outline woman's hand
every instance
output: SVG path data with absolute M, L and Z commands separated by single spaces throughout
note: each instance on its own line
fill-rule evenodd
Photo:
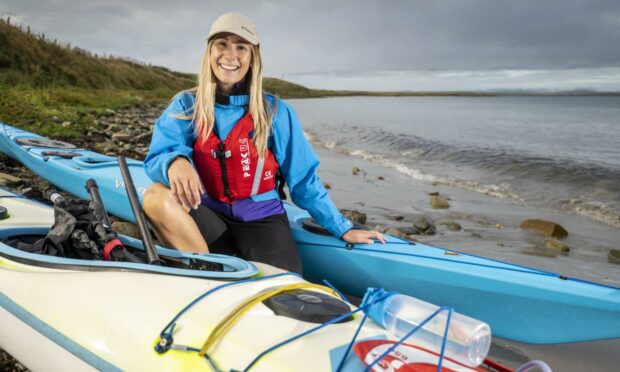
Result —
M 363 230 L 351 229 L 345 233 L 342 237 L 343 240 L 349 243 L 369 243 L 367 244 L 373 243 L 373 239 L 382 242 L 380 243 L 385 243 L 386 241 L 385 237 L 380 233 L 376 231 L 370 230 Z
M 168 173 L 171 192 L 178 204 L 189 209 L 197 209 L 201 202 L 201 195 L 204 191 L 200 178 L 196 171 L 188 160 L 183 157 L 177 157 L 171 164 L 168 169 Z

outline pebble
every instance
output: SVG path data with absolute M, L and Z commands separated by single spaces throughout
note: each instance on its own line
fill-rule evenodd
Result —
M 112 135 L 112 139 L 121 140 L 121 141 L 128 140 L 131 138 L 130 134 L 123 132 L 117 132 Z
M 112 226 L 113 230 L 120 234 L 126 235 L 134 238 L 141 239 L 140 231 L 137 225 L 129 222 L 119 221 L 113 221 Z
M 568 252 L 570 251 L 570 247 L 566 244 L 554 238 L 547 240 L 545 246 L 550 249 L 554 249 L 559 251 L 562 252 Z
M 420 233 L 420 231 L 416 228 L 412 226 L 400 226 L 402 227 L 398 227 L 398 229 L 408 235 L 419 235 Z
M 413 223 L 413 227 L 417 230 L 419 234 L 430 235 L 434 235 L 436 232 L 436 227 L 433 222 L 429 217 L 425 215 L 421 215 L 416 218 Z
M 340 209 L 340 213 L 341 213 L 352 222 L 356 222 L 360 224 L 365 225 L 367 220 L 367 216 L 365 213 L 355 210 Z
M 616 249 L 611 249 L 608 254 L 608 260 L 610 263 L 619 264 L 620 264 L 620 250 Z
M 397 228 L 388 228 L 388 229 L 384 231 L 384 233 L 390 235 L 406 240 L 411 241 L 415 241 L 415 240 L 405 233 Z
M 446 209 L 450 207 L 449 203 L 447 198 L 441 195 L 432 193 L 431 196 L 431 201 L 430 201 L 432 209 Z
M 22 182 L 23 181 L 19 178 L 9 174 L 5 173 L 0 173 L 0 186 L 6 186 L 7 184 L 14 183 Z
M 462 228 L 462 226 L 456 222 L 450 221 L 443 221 L 439 223 L 439 224 L 446 227 L 450 230 L 453 231 L 460 231 Z
M 105 129 L 109 132 L 119 132 L 123 129 L 117 124 L 111 124 Z

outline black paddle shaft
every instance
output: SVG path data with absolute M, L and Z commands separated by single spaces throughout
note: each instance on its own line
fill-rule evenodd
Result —
M 99 193 L 98 185 L 94 179 L 88 179 L 86 183 L 85 187 L 91 198 L 94 203 L 99 206 L 103 214 L 103 222 L 106 228 L 112 230 L 112 224 L 106 211 L 103 202 Z
M 119 166 L 125 185 L 126 190 L 132 209 L 134 216 L 142 237 L 142 239 L 149 264 L 159 264 L 160 260 L 155 248 L 152 237 L 147 225 L 146 219 L 139 200 L 128 166 L 124 157 L 122 155 L 117 157 Z

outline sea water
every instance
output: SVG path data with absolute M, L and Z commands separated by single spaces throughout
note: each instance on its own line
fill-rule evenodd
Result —
M 296 100 L 292 102 L 300 117 L 307 135 L 317 144 L 394 169 L 415 179 L 466 189 L 524 205 L 555 212 L 577 214 L 614 227 L 620 227 L 620 97 L 576 96 L 506 96 L 502 97 L 354 97 Z

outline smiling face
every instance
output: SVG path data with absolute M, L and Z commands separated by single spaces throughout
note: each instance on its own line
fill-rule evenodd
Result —
M 231 92 L 235 83 L 243 81 L 249 70 L 252 58 L 251 46 L 245 39 L 233 34 L 221 34 L 223 35 L 214 37 L 211 49 L 209 56 L 212 70 L 217 80 L 218 88 L 225 93 Z

